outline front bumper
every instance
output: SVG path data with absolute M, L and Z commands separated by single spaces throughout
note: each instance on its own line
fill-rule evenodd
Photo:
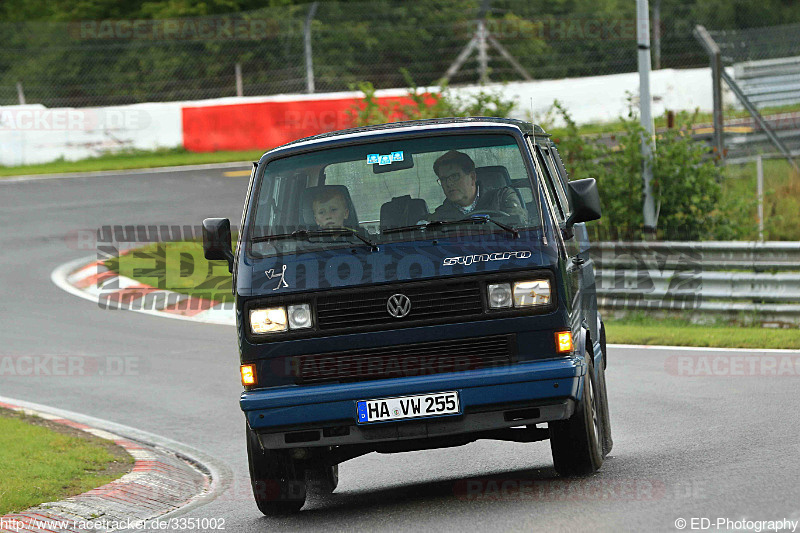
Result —
M 258 433 L 264 447 L 273 449 L 302 446 L 328 446 L 407 439 L 415 439 L 474 432 L 568 418 L 572 414 L 573 400 L 579 399 L 579 389 L 586 367 L 583 357 L 574 357 L 523 363 L 509 366 L 443 374 L 342 384 L 329 384 L 314 386 L 295 386 L 246 391 L 241 395 L 240 404 L 250 427 Z M 361 425 L 356 424 L 357 400 L 428 393 L 449 390 L 458 390 L 463 414 L 433 419 Z M 520 411 L 522 418 L 507 414 Z

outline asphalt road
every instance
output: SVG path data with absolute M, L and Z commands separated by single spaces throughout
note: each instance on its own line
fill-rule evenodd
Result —
M 23 355 L 125 360 L 127 372 L 89 371 L 84 375 L 47 375 L 45 364 L 35 376 L 0 374 L 0 395 L 57 407 L 131 426 L 189 444 L 228 466 L 233 475 L 225 491 L 212 502 L 188 511 L 186 516 L 225 518 L 225 530 L 249 533 L 280 530 L 611 531 L 676 531 L 676 519 L 711 518 L 713 531 L 718 517 L 734 520 L 800 520 L 800 377 L 795 373 L 763 376 L 726 375 L 725 368 L 752 373 L 748 365 L 799 355 L 752 352 L 610 349 L 607 375 L 615 448 L 598 474 L 582 480 L 565 482 L 554 474 L 548 442 L 522 444 L 481 441 L 464 447 L 390 455 L 371 454 L 340 465 L 340 486 L 332 496 L 310 500 L 300 515 L 279 520 L 262 517 L 251 498 L 245 453 L 244 420 L 239 408 L 237 343 L 234 328 L 158 318 L 133 312 L 105 310 L 56 288 L 49 273 L 59 264 L 93 253 L 76 247 L 74 232 L 109 224 L 198 224 L 206 216 L 227 216 L 237 225 L 248 178 L 224 177 L 221 169 L 0 183 L 0 364 Z M 709 373 L 701 363 L 717 359 L 724 363 Z

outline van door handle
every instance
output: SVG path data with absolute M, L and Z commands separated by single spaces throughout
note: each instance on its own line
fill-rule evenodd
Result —
M 582 258 L 578 256 L 574 256 L 572 260 L 573 264 L 577 265 L 575 266 L 580 266 L 584 264 L 585 262 L 586 261 Z

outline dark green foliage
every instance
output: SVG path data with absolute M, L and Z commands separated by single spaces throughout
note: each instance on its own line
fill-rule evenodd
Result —
M 352 87 L 363 92 L 365 97 L 348 111 L 356 126 L 363 126 L 387 123 L 392 121 L 475 116 L 508 117 L 515 105 L 514 101 L 505 99 L 499 92 L 482 91 L 466 96 L 454 95 L 445 84 L 438 94 L 425 93 L 415 84 L 408 71 L 402 68 L 402 74 L 410 87 L 407 96 L 412 104 L 388 103 L 380 103 L 375 95 L 375 86 L 370 82 L 360 82 Z
M 235 95 L 234 64 L 242 64 L 245 96 L 306 91 L 303 28 L 310 0 L 168 0 L 164 2 L 101 0 L 3 0 L 0 4 L 0 105 L 16 103 L 16 82 L 23 82 L 28 101 L 52 106 L 81 106 L 231 96 Z M 370 2 L 360 1 L 321 2 L 311 26 L 316 91 L 340 91 L 361 80 L 370 79 L 376 88 L 400 87 L 405 83 L 398 67 L 405 66 L 421 86 L 435 85 L 474 35 L 481 0 L 378 0 Z M 636 71 L 635 2 L 623 0 L 492 0 L 487 14 L 487 29 L 536 80 Z M 767 0 L 758 4 L 742 0 L 661 0 L 662 67 L 706 67 L 708 60 L 690 33 L 700 22 L 714 31 L 800 22 L 800 3 L 789 0 Z M 82 22 L 173 20 L 216 23 L 221 19 L 258 21 L 263 30 L 244 38 L 168 38 L 80 37 L 78 31 Z M 520 80 L 520 75 L 491 47 L 488 75 L 492 81 Z M 454 84 L 473 83 L 479 78 L 475 52 L 450 81 Z M 768 55 L 778 49 L 769 35 L 753 54 Z

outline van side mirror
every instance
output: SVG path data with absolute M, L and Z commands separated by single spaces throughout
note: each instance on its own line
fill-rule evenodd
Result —
M 588 178 L 579 180 L 567 182 L 570 196 L 570 202 L 573 209 L 572 213 L 566 222 L 567 228 L 571 228 L 576 223 L 592 221 L 601 218 L 601 210 L 599 194 L 597 189 L 596 180 L 592 178 Z
M 228 262 L 229 272 L 233 272 L 233 267 L 234 257 L 231 249 L 232 247 L 230 221 L 226 218 L 208 218 L 203 221 L 203 243 L 204 255 L 207 260 L 225 260 Z

